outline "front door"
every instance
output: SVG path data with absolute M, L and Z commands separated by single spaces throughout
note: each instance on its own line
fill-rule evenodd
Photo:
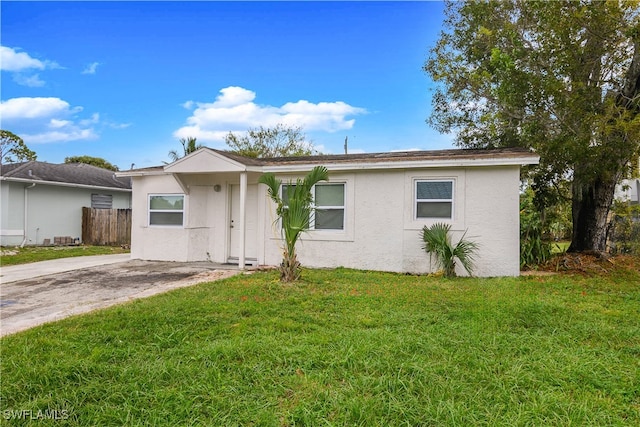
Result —
M 247 185 L 247 198 L 245 207 L 246 215 L 245 248 L 245 259 L 247 263 L 257 263 L 257 204 L 258 185 Z M 239 260 L 240 236 L 240 185 L 231 185 L 230 233 L 229 260 L 230 262 Z

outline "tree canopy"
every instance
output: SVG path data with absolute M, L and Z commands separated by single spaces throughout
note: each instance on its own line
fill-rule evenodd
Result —
M 613 198 L 615 186 L 640 150 L 640 7 L 638 2 L 571 1 L 541 2 L 515 0 L 511 1 L 482 1 L 448 2 L 444 29 L 424 68 L 438 85 L 433 98 L 433 112 L 427 121 L 442 132 L 455 132 L 457 144 L 464 147 L 501 147 L 520 146 L 533 148 L 541 157 L 541 163 L 533 173 L 534 183 L 540 194 L 553 192 L 564 179 L 571 182 L 573 233 L 570 250 L 579 251 L 587 250 L 604 251 L 606 242 L 607 216 Z
M 64 163 L 80 163 L 92 165 L 101 168 L 113 171 L 119 171 L 119 168 L 106 160 L 102 158 L 89 156 L 87 155 L 80 156 L 71 156 L 65 158 Z
M 273 127 L 263 127 L 253 128 L 249 129 L 245 135 L 238 135 L 231 132 L 225 137 L 225 141 L 232 152 L 249 157 L 258 158 L 286 157 L 295 156 L 307 156 L 319 153 L 314 148 L 312 142 L 308 140 L 301 127 L 279 124 Z
M 182 154 L 175 150 L 171 150 L 168 154 L 172 161 L 176 161 L 183 157 L 187 156 L 187 155 L 192 153 L 199 149 L 205 147 L 202 145 L 197 143 L 197 138 L 193 137 L 189 137 L 185 138 L 181 138 L 179 141 L 182 146 Z
M 29 149 L 22 139 L 22 138 L 7 130 L 0 130 L 0 164 L 5 163 L 11 163 L 36 160 L 37 156 L 35 152 Z

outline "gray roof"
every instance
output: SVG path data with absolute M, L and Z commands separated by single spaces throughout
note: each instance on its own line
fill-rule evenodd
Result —
M 412 151 L 321 155 L 290 157 L 264 158 L 255 158 L 247 157 L 228 151 L 203 147 L 186 157 L 196 156 L 198 152 L 209 151 L 225 157 L 245 166 L 257 168 L 267 167 L 301 167 L 311 165 L 337 166 L 352 167 L 359 164 L 368 165 L 373 168 L 375 164 L 386 165 L 397 163 L 398 167 L 402 167 L 402 163 L 415 165 L 425 161 L 425 165 L 432 162 L 462 161 L 466 163 L 477 160 L 483 162 L 495 160 L 507 164 L 537 164 L 540 156 L 526 148 L 459 149 L 434 150 L 426 151 Z M 171 165 L 149 167 L 120 171 L 119 175 L 124 177 L 128 176 L 161 173 Z
M 350 163 L 367 163 L 390 162 L 433 160 L 462 159 L 498 159 L 517 158 L 525 156 L 537 157 L 536 154 L 525 148 L 466 149 L 457 149 L 418 151 L 385 152 L 375 153 L 339 154 L 268 158 L 249 158 L 227 151 L 205 148 L 223 155 L 240 163 L 249 166 L 253 166 L 297 164 L 327 164 Z
M 72 184 L 94 187 L 102 187 L 125 190 L 131 190 L 131 182 L 129 178 L 116 177 L 114 172 L 109 170 L 82 163 L 56 164 L 34 161 L 29 162 L 4 164 L 0 165 L 0 175 L 3 180 L 25 180 L 31 182 Z

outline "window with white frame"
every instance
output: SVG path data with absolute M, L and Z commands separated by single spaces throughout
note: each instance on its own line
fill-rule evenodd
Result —
M 312 222 L 312 228 L 318 230 L 344 230 L 345 196 L 345 183 L 332 183 L 330 184 L 316 184 L 314 187 L 314 193 L 315 215 Z
M 415 180 L 415 194 L 416 218 L 419 219 L 453 219 L 454 180 Z
M 152 195 L 149 195 L 149 225 L 154 226 L 183 226 L 184 222 L 184 195 L 174 194 L 156 194 Z
M 315 230 L 344 230 L 345 218 L 345 183 L 324 183 L 313 186 L 311 192 L 314 203 L 315 212 L 310 219 L 310 229 Z M 295 185 L 288 185 L 286 184 L 282 186 L 282 199 L 286 206 L 290 192 Z

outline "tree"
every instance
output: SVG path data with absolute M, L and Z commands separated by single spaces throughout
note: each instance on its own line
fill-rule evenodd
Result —
M 22 139 L 18 136 L 7 130 L 0 130 L 0 164 L 5 163 L 12 163 L 34 160 L 38 159 L 36 153 L 28 148 Z
M 302 233 L 309 230 L 311 216 L 314 210 L 311 189 L 317 182 L 328 180 L 328 170 L 323 166 L 315 166 L 304 179 L 299 179 L 294 183 L 290 182 L 282 187 L 282 181 L 278 179 L 271 173 L 264 173 L 258 181 L 268 186 L 268 195 L 276 205 L 276 213 L 281 223 L 281 228 L 284 240 L 283 260 L 280 266 L 281 281 L 286 282 L 295 281 L 300 277 L 301 271 L 295 250 L 296 244 Z
M 205 146 L 196 143 L 196 137 L 188 137 L 186 138 L 182 138 L 178 141 L 181 143 L 183 150 L 183 154 L 178 153 L 176 150 L 171 150 L 168 154 L 172 161 L 174 162 L 185 156 L 194 152 L 199 149 Z
M 102 158 L 85 155 L 81 156 L 73 156 L 65 158 L 64 163 L 70 164 L 71 163 L 80 163 L 92 165 L 101 168 L 113 171 L 119 171 L 119 168 L 106 160 Z
M 452 244 L 450 233 L 451 225 L 442 223 L 435 223 L 430 227 L 424 226 L 422 232 L 422 239 L 425 244 L 422 248 L 431 256 L 435 256 L 436 264 L 442 268 L 444 277 L 449 278 L 456 277 L 456 258 L 471 276 L 474 265 L 474 259 L 478 246 L 475 242 L 464 240 L 464 234 L 455 246 Z
M 538 188 L 551 189 L 564 180 L 570 180 L 573 230 L 570 251 L 604 251 L 607 237 L 607 217 L 613 198 L 615 185 L 627 169 L 629 162 L 640 150 L 640 5 L 636 2 L 571 1 L 545 2 L 514 0 L 509 2 L 491 1 L 448 2 L 446 11 L 445 28 L 424 67 L 438 86 L 433 98 L 434 108 L 428 122 L 443 132 L 456 132 L 456 144 L 465 147 L 520 146 L 533 148 L 541 157 L 541 164 L 531 173 Z
M 314 148 L 312 142 L 307 140 L 305 135 L 301 127 L 290 127 L 280 124 L 270 128 L 261 127 L 249 129 L 245 135 L 237 135 L 231 132 L 225 137 L 226 144 L 230 147 L 231 151 L 244 156 L 256 158 L 291 157 L 292 156 L 307 156 L 319 153 Z

